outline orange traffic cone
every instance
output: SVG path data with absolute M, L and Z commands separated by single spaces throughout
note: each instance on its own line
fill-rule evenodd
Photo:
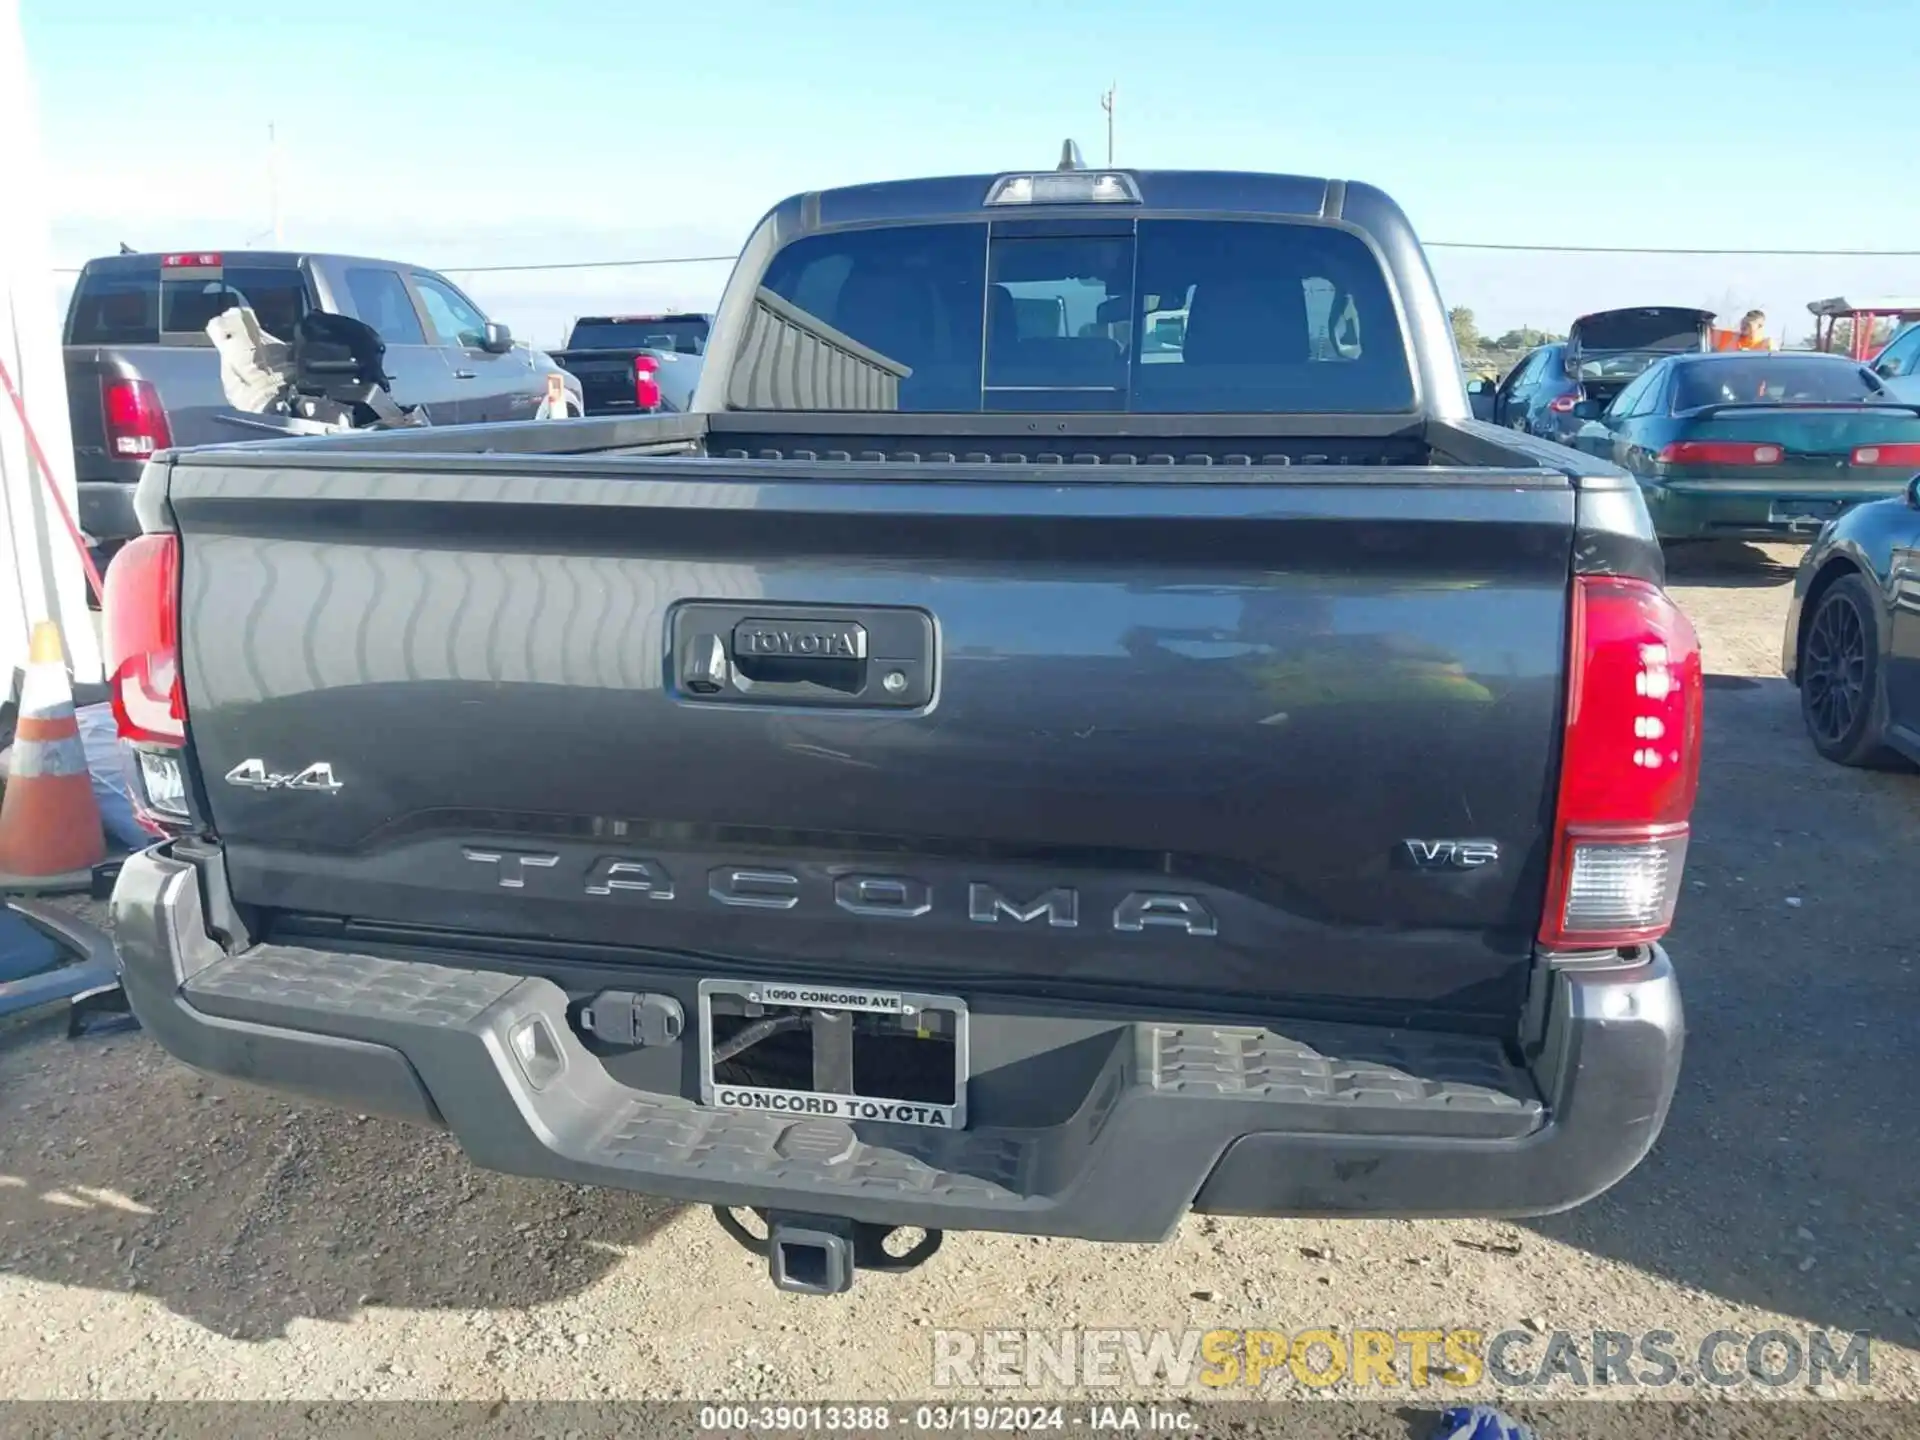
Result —
M 77 721 L 60 632 L 53 622 L 40 622 L 33 629 L 4 799 L 0 804 L 0 891 L 45 893 L 89 889 L 93 867 L 105 858 L 104 832 Z

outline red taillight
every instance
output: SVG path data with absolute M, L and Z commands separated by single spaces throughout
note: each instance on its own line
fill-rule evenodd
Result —
M 1549 404 L 1548 408 L 1552 413 L 1561 414 L 1571 414 L 1577 406 L 1580 397 L 1574 394 L 1564 394 L 1555 397 Z
M 1568 705 L 1542 944 L 1550 948 L 1607 948 L 1653 941 L 1669 929 L 1678 895 L 1700 768 L 1703 690 L 1701 657 L 1692 625 L 1660 589 L 1643 581 L 1604 577 L 1579 577 L 1572 596 Z
M 172 444 L 168 419 L 156 388 L 146 380 L 123 380 L 109 381 L 104 387 L 103 399 L 107 447 L 111 457 L 125 459 L 146 459 L 159 450 L 168 448 Z
M 1656 454 L 1656 460 L 1662 463 L 1682 465 L 1747 466 L 1765 466 L 1779 463 L 1784 458 L 1784 450 L 1779 444 L 1724 441 L 1679 441 L 1665 446 Z
M 657 357 L 643 354 L 636 357 L 634 363 L 635 402 L 638 408 L 644 410 L 657 409 L 661 403 L 661 391 L 657 376 L 659 363 Z
M 171 534 L 146 534 L 129 541 L 109 564 L 102 603 L 104 648 L 112 705 L 122 740 L 172 746 L 184 743 L 184 701 L 178 666 L 178 540 Z
M 162 268 L 217 268 L 223 265 L 222 255 L 218 253 L 197 252 L 193 253 L 169 254 L 162 257 Z
M 1896 443 L 1856 447 L 1851 453 L 1851 463 L 1858 467 L 1887 467 L 1920 469 L 1920 443 Z

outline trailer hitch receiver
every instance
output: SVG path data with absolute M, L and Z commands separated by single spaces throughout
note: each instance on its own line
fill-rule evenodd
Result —
M 732 1210 L 715 1206 L 714 1213 L 723 1230 L 751 1253 L 765 1258 L 775 1287 L 795 1294 L 832 1295 L 850 1291 L 857 1269 L 899 1274 L 919 1267 L 939 1249 L 944 1232 L 930 1231 L 906 1253 L 897 1255 L 885 1249 L 885 1242 L 898 1228 L 838 1217 L 755 1210 L 767 1228 L 764 1236 L 755 1235 Z

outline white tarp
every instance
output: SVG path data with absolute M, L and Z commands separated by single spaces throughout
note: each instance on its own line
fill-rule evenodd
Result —
M 0 357 L 20 393 L 69 513 L 77 518 L 73 459 L 59 320 L 52 301 L 49 192 L 40 141 L 36 96 L 31 82 L 17 0 L 0 0 L 0 198 Z M 102 678 L 97 636 L 87 608 L 84 568 L 43 477 L 32 460 L 19 417 L 0 389 L 0 700 L 12 695 L 26 658 L 30 628 L 48 617 L 59 621 L 76 682 L 96 683 Z

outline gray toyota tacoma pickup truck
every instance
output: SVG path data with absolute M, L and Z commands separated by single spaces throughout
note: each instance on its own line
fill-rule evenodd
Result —
M 722 300 L 691 413 L 234 444 L 155 455 L 138 488 L 142 534 L 113 562 L 105 618 L 116 707 L 140 758 L 142 802 L 172 837 L 126 863 L 113 902 L 126 995 L 156 1040 L 191 1066 L 319 1101 L 449 1129 L 480 1166 L 709 1204 L 786 1289 L 822 1294 L 925 1259 L 946 1229 L 1159 1242 L 1186 1216 L 1523 1216 L 1578 1205 L 1633 1169 L 1664 1124 L 1682 1055 L 1682 1008 L 1665 951 L 1699 772 L 1702 669 L 1633 481 L 1601 461 L 1471 419 L 1442 300 L 1403 212 L 1368 185 L 1270 174 L 1071 169 L 913 180 L 793 196 L 754 229 Z M 881 1245 L 895 1228 L 928 1232 L 902 1257 Z M 1141 346 L 1144 315 L 1185 314 Z

